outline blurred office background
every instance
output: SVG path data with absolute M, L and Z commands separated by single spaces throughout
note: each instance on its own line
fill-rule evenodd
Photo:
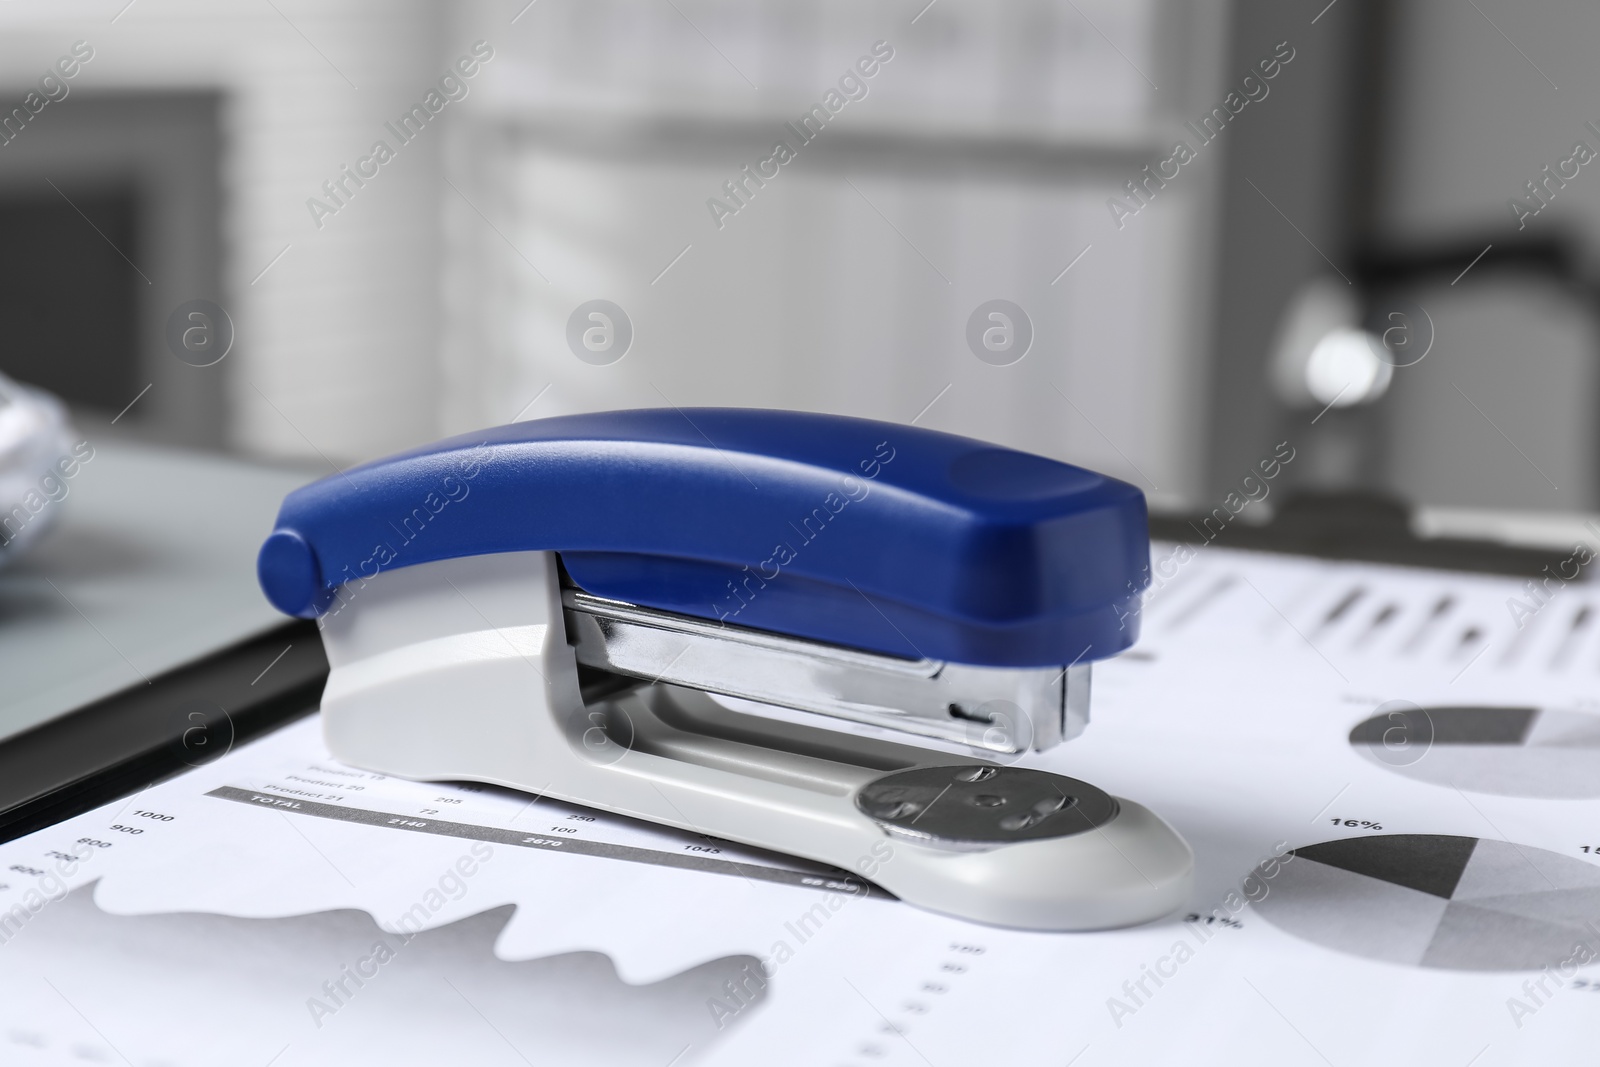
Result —
M 1582 141 L 1600 151 L 1600 77 L 1587 52 L 1600 35 L 1600 10 L 1571 1 L 1364 0 L 892 0 L 464 0 L 14 0 L 0 6 L 0 114 L 24 107 L 0 150 L 0 371 L 65 396 L 85 430 L 329 468 L 492 423 L 610 407 L 724 404 L 808 408 L 917 424 L 1000 441 L 1121 475 L 1167 506 L 1209 509 L 1284 440 L 1297 450 L 1283 484 L 1380 489 L 1445 507 L 1593 511 L 1598 503 L 1595 244 L 1600 235 L 1600 175 L 1544 180 Z M 796 125 L 879 41 L 893 53 L 811 141 L 721 224 L 706 205 Z M 598 299 L 622 309 L 632 338 L 622 359 L 579 358 L 568 338 L 574 310 Z M 994 299 L 1020 307 L 1026 355 L 974 354 L 968 320 Z M 201 301 L 222 311 L 212 339 L 232 344 L 218 363 L 176 352 L 171 325 Z M 407 144 L 390 132 L 465 57 L 474 71 Z M 90 50 L 59 98 L 32 112 L 24 100 L 80 41 Z M 1175 177 L 1129 191 L 1182 140 L 1196 150 Z M 1317 345 L 1342 329 L 1393 342 L 1365 354 Z M 382 139 L 396 152 L 360 185 L 345 177 Z M 1195 131 L 1218 108 L 1229 120 L 1208 144 Z M 1509 199 L 1541 206 L 1520 227 Z

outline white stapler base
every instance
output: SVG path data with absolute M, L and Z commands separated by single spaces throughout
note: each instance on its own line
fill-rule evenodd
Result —
M 870 879 L 909 903 L 954 916 L 1009 927 L 1056 930 L 1107 928 L 1153 920 L 1181 906 L 1189 893 L 1193 854 L 1175 831 L 1143 806 L 1121 799 L 1116 816 L 1087 832 L 959 852 L 892 836 L 854 805 L 856 790 L 891 768 L 975 762 L 909 746 L 867 741 L 868 766 L 850 760 L 861 738 L 828 753 L 825 742 L 785 751 L 738 737 L 738 731 L 684 727 L 705 696 L 658 685 L 586 706 L 580 695 L 575 657 L 566 640 L 554 555 L 540 551 L 454 559 L 393 570 L 345 589 L 345 598 L 325 620 L 323 636 L 332 669 L 322 703 L 326 739 L 334 756 L 355 766 L 405 778 L 493 783 L 827 863 Z

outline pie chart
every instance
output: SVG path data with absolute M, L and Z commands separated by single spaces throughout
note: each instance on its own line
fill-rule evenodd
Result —
M 1348 739 L 1358 754 L 1401 775 L 1434 784 L 1490 794 L 1545 799 L 1574 799 L 1600 796 L 1600 716 L 1569 710 L 1533 707 L 1485 706 L 1424 707 L 1397 702 L 1378 708 L 1378 713 L 1354 726 Z
M 1267 922 L 1297 937 L 1338 951 L 1392 963 L 1461 971 L 1521 971 L 1600 959 L 1600 866 L 1542 849 L 1473 837 L 1430 835 L 1377 835 L 1326 842 L 1296 849 L 1280 860 L 1257 868 L 1251 881 L 1260 881 L 1265 893 L 1252 907 Z

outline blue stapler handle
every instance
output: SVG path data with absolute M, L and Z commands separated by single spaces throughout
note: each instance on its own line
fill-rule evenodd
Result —
M 1137 636 L 1139 594 L 1150 581 L 1145 499 L 1135 486 L 1071 465 L 949 434 L 861 419 L 786 411 L 735 409 L 660 409 L 561 416 L 489 429 L 364 465 L 298 489 L 287 497 L 257 560 L 260 582 L 270 602 L 287 614 L 316 618 L 337 604 L 341 586 L 364 583 L 385 570 L 461 556 L 536 550 L 556 551 L 571 581 L 594 595 L 723 622 L 895 655 L 995 666 L 1039 666 L 1102 658 L 1131 646 Z

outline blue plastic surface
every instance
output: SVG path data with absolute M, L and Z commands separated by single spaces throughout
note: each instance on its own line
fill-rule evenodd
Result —
M 288 614 L 311 618 L 359 601 L 359 585 L 384 570 L 458 556 L 530 550 L 556 550 L 573 582 L 597 595 L 714 620 L 901 656 L 1000 666 L 1037 666 L 1103 658 L 1128 647 L 1137 639 L 1139 594 L 1149 583 L 1148 527 L 1144 495 L 1124 482 L 1038 456 L 925 429 L 837 416 L 752 409 L 648 409 L 549 418 L 490 429 L 361 466 L 292 492 L 257 561 L 261 584 L 270 602 Z

